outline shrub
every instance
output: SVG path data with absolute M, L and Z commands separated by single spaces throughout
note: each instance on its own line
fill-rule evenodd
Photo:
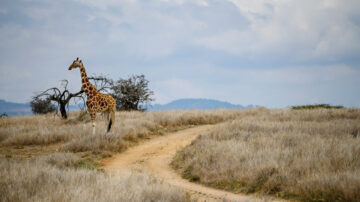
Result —
M 327 104 L 317 104 L 315 105 L 305 105 L 293 106 L 290 108 L 295 110 L 306 109 L 315 109 L 319 108 L 332 109 L 332 108 L 335 109 L 341 109 L 345 107 L 338 105 L 339 106 L 334 106 Z
M 30 103 L 31 108 L 33 113 L 36 114 L 44 114 L 57 111 L 56 110 L 56 106 L 55 105 L 51 103 L 51 100 L 47 98 L 48 99 L 43 99 L 36 97 L 34 97 Z

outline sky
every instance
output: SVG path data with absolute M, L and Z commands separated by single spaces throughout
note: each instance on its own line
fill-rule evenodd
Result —
M 29 102 L 34 93 L 59 85 L 61 80 L 68 79 L 71 91 L 79 91 L 81 86 L 79 71 L 68 71 L 68 67 L 76 57 L 82 59 L 88 75 L 105 75 L 115 80 L 138 74 L 144 74 L 154 92 L 155 103 L 163 104 L 179 98 L 202 98 L 215 99 L 243 105 L 253 104 L 273 108 L 281 108 L 297 105 L 323 103 L 360 108 L 360 0 L 354 0 L 216 0 L 61 0 L 57 1 L 39 0 L 0 0 L 0 99 L 15 102 Z

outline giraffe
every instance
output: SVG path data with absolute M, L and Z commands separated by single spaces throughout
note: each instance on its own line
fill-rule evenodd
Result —
M 93 131 L 93 136 L 95 133 L 96 122 L 95 124 L 96 116 L 96 112 L 101 112 L 105 113 L 106 117 L 107 125 L 107 134 L 110 130 L 113 123 L 114 125 L 115 118 L 116 102 L 114 98 L 110 95 L 108 94 L 103 94 L 98 91 L 94 85 L 89 82 L 85 69 L 85 68 L 82 62 L 79 58 L 76 58 L 73 62 L 69 67 L 68 69 L 71 70 L 76 68 L 80 68 L 82 85 L 82 89 L 83 89 L 87 97 L 86 106 L 87 104 L 89 115 L 90 113 L 91 118 Z

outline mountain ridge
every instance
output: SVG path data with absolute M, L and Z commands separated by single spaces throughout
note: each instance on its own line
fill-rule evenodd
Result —
M 152 106 L 146 106 L 149 112 L 150 111 L 172 110 L 186 110 L 197 109 L 202 110 L 221 109 L 239 109 L 252 108 L 257 106 L 251 105 L 244 106 L 242 105 L 233 104 L 229 102 L 216 100 L 215 99 L 197 98 L 185 98 L 183 99 L 178 99 L 173 101 L 166 104 L 156 104 Z
M 24 115 L 28 115 L 32 114 L 30 104 L 28 103 L 21 103 L 9 102 L 2 99 L 0 99 L 0 114 L 6 113 L 9 116 Z
M 160 104 L 148 105 L 142 106 L 148 109 L 146 111 L 151 111 L 174 110 L 187 110 L 196 109 L 200 110 L 223 109 L 241 109 L 257 107 L 259 106 L 249 105 L 245 106 L 241 105 L 233 104 L 229 102 L 212 99 L 200 98 L 184 98 L 182 99 L 178 99 L 170 102 L 166 104 Z M 0 99 L 0 114 L 6 113 L 9 116 L 28 115 L 32 114 L 31 108 L 29 103 L 20 103 L 10 102 Z M 70 111 L 79 109 L 79 106 L 70 105 Z
M 21 103 L 9 102 L 5 100 L 1 99 L 0 100 L 0 115 L 4 113 L 5 113 L 9 116 L 31 115 L 33 114 L 31 108 L 30 103 Z M 70 105 L 69 107 L 70 111 L 72 111 L 79 110 L 81 105 Z

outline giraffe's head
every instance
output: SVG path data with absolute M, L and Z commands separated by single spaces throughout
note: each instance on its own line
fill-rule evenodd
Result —
M 81 60 L 78 59 L 80 58 L 76 58 L 76 61 L 75 59 L 71 65 L 70 65 L 68 69 L 70 70 L 81 67 L 83 65 Z

